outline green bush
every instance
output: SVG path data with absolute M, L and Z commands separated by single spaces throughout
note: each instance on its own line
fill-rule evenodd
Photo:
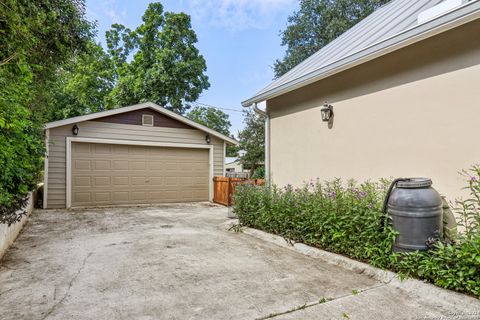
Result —
M 31 84 L 28 70 L 24 70 L 26 75 L 23 82 L 13 77 L 4 66 L 0 71 L 0 197 L 0 223 L 12 224 L 20 219 L 23 213 L 18 211 L 24 207 L 27 194 L 38 182 L 44 154 L 44 149 L 41 125 L 35 121 L 31 111 L 26 107 L 28 91 Z
M 467 225 L 465 233 L 461 234 L 451 243 L 437 242 L 430 251 L 398 254 L 392 253 L 392 244 L 396 234 L 389 222 L 389 218 L 381 212 L 387 184 L 386 180 L 376 183 L 365 182 L 359 185 L 352 181 L 345 185 L 339 180 L 324 183 L 312 182 L 296 189 L 291 186 L 283 188 L 246 185 L 237 187 L 234 204 L 234 209 L 242 225 L 259 229 L 282 236 L 289 241 L 300 242 L 366 262 L 378 267 L 397 271 L 403 278 L 411 276 L 426 280 L 444 288 L 465 292 L 480 297 L 480 237 L 479 233 L 480 169 L 476 166 L 470 174 L 475 173 L 469 179 L 469 186 L 472 196 L 468 200 L 456 200 L 456 209 L 463 208 L 459 215 L 461 220 Z
M 386 217 L 382 212 L 382 203 L 386 188 L 386 183 L 373 184 L 368 182 L 358 185 L 351 180 L 345 187 L 339 179 L 328 183 L 311 182 L 302 188 L 296 189 L 290 186 L 281 189 L 247 185 L 239 187 L 235 194 L 234 209 L 241 223 L 246 226 L 260 229 L 280 235 L 292 241 L 300 242 L 345 255 L 381 267 L 390 267 L 395 258 L 391 256 L 392 242 L 396 234 L 387 222 L 385 224 Z
M 265 177 L 265 167 L 263 166 L 259 166 L 261 167 L 256 168 L 251 178 L 254 179 L 264 179 Z

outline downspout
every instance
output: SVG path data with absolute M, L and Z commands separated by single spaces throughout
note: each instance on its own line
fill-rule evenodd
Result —
M 258 107 L 257 103 L 253 103 L 253 110 L 259 115 L 265 118 L 265 123 L 265 164 L 264 162 L 265 170 L 265 176 L 266 184 L 267 186 L 271 186 L 270 172 L 270 118 L 266 111 L 262 110 Z

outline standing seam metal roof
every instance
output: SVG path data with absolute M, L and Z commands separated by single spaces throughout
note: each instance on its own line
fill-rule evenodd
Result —
M 442 2 L 443 0 L 394 0 L 381 7 L 334 40 L 325 46 L 281 77 L 277 79 L 255 95 L 255 97 L 265 94 L 282 86 L 286 86 L 291 82 L 330 65 L 351 55 L 418 25 L 417 20 L 418 14 Z

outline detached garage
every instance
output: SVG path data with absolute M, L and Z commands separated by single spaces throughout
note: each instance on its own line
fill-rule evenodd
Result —
M 47 152 L 45 163 L 44 208 L 58 208 L 178 202 L 208 201 L 212 199 L 213 189 L 212 180 L 214 175 L 224 175 L 224 162 L 226 145 L 237 144 L 235 140 L 152 103 L 146 103 L 48 123 L 46 127 L 46 140 Z

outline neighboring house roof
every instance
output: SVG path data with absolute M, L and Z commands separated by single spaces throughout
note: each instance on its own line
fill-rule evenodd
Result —
M 240 160 L 236 157 L 225 157 L 225 164 L 231 164 L 236 162 Z
M 241 103 L 245 107 L 267 100 L 312 83 L 394 51 L 445 31 L 480 18 L 480 0 L 456 0 L 461 4 L 423 23 L 418 23 L 417 18 L 419 14 L 439 4 L 443 0 L 394 0 L 380 8 L 314 54 L 256 94 L 257 95 Z
M 193 121 L 151 102 L 147 102 L 130 106 L 118 108 L 101 112 L 94 113 L 86 115 L 74 117 L 62 120 L 51 122 L 46 124 L 44 128 L 48 129 L 95 119 L 128 112 L 146 108 L 149 108 L 188 125 L 192 127 L 205 132 L 211 135 L 221 139 L 231 144 L 237 145 L 239 142 L 234 139 Z

